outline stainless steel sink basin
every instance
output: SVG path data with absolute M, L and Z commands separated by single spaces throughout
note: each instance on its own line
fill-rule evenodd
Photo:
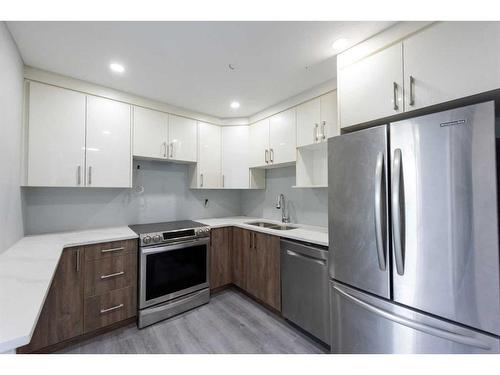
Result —
M 272 228 L 276 226 L 277 225 L 273 223 L 263 222 L 250 222 L 248 223 L 245 224 L 261 227 L 266 228 Z
M 250 223 L 246 223 L 246 224 L 265 228 L 279 230 L 288 230 L 294 229 L 298 228 L 295 226 L 284 224 L 277 224 L 265 222 L 248 222 Z
M 276 225 L 272 227 L 270 227 L 270 229 L 283 230 L 290 230 L 298 228 L 295 226 L 289 225 L 285 225 L 285 224 L 283 225 Z

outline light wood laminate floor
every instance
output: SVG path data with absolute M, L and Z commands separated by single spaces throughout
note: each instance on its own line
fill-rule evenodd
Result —
M 325 353 L 326 349 L 322 346 L 255 302 L 234 289 L 229 289 L 212 296 L 209 304 L 140 330 L 134 325 L 128 326 L 69 347 L 58 353 L 80 354 L 149 353 L 276 353 Z

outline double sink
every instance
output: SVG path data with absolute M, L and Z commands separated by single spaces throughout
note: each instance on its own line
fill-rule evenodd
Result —
M 250 222 L 246 223 L 246 224 L 260 227 L 269 229 L 280 230 L 290 230 L 298 228 L 298 227 L 290 225 L 284 224 L 278 224 L 266 222 L 256 221 L 258 222 Z

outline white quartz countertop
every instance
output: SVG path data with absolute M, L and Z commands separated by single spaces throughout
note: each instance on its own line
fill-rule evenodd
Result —
M 279 221 L 277 221 L 252 217 L 239 216 L 237 217 L 211 218 L 203 219 L 196 219 L 196 221 L 214 228 L 230 226 L 234 226 L 259 232 L 275 235 L 284 238 L 317 244 L 324 246 L 328 246 L 328 227 L 312 226 L 292 223 L 288 224 L 298 228 L 289 230 L 279 230 L 254 226 L 246 223 L 259 221 L 277 224 L 283 224 Z
M 29 343 L 42 308 L 63 249 L 68 247 L 137 238 L 136 234 L 126 226 L 120 227 L 29 236 L 24 237 L 0 255 L 0 353 L 6 352 Z

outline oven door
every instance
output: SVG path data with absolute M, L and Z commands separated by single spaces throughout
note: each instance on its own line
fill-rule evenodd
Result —
M 140 309 L 173 299 L 198 290 L 203 289 L 208 287 L 208 260 L 209 252 L 208 250 L 209 238 L 207 238 L 185 241 L 172 244 L 153 247 L 144 247 L 140 248 L 140 256 L 139 305 Z

